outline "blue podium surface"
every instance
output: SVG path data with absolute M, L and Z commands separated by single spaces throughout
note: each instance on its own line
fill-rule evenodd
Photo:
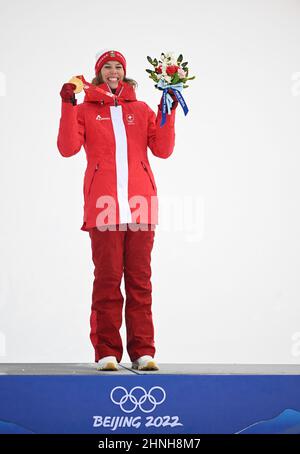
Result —
M 48 434 L 228 434 L 300 434 L 300 365 L 172 364 L 162 364 L 158 372 L 145 372 L 133 371 L 128 364 L 121 365 L 119 372 L 98 372 L 95 364 L 10 364 L 0 364 L 0 433 L 5 434 L 23 433 Z

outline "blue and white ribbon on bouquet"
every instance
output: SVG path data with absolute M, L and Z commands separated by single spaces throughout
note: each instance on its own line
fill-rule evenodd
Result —
M 162 118 L 160 126 L 163 126 L 166 122 L 166 113 L 170 114 L 172 105 L 173 104 L 173 100 L 171 96 L 168 92 L 169 89 L 172 89 L 183 110 L 186 116 L 188 112 L 188 108 L 183 97 L 181 93 L 183 89 L 183 84 L 182 82 L 175 84 L 168 84 L 161 78 L 156 86 L 158 89 L 163 90 L 162 99 Z

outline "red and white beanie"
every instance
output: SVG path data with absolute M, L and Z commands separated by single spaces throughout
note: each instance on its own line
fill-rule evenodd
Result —
M 101 69 L 106 62 L 111 60 L 115 60 L 121 63 L 123 67 L 124 71 L 124 75 L 126 75 L 126 60 L 122 53 L 119 52 L 114 50 L 105 49 L 97 53 L 96 55 L 95 74 L 98 75 L 98 74 L 101 70 Z

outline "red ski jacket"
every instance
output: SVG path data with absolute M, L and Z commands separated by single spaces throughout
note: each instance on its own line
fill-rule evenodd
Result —
M 114 96 L 107 83 L 85 89 L 84 103 L 76 105 L 66 102 L 62 102 L 59 130 L 57 141 L 58 149 L 62 156 L 69 157 L 78 153 L 83 145 L 86 153 L 87 163 L 84 179 L 83 193 L 84 197 L 84 215 L 81 230 L 86 231 L 94 227 L 127 223 L 158 224 L 158 212 L 157 189 L 154 177 L 148 159 L 148 146 L 154 155 L 161 158 L 167 158 L 172 154 L 175 142 L 175 108 L 170 113 L 164 126 L 160 127 L 161 113 L 159 107 L 157 116 L 147 104 L 136 99 L 134 87 L 126 82 L 120 81 Z M 97 87 L 107 92 L 98 91 Z

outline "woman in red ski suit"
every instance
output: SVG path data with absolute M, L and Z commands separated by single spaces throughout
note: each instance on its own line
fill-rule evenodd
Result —
M 81 230 L 88 231 L 91 239 L 92 256 L 95 267 L 92 298 L 91 325 L 90 337 L 95 350 L 95 358 L 98 370 L 117 370 L 123 353 L 120 331 L 122 320 L 123 297 L 120 288 L 123 273 L 126 293 L 125 316 L 127 336 L 127 350 L 134 369 L 147 370 L 156 370 L 154 332 L 152 317 L 151 256 L 158 217 L 157 190 L 155 180 L 147 157 L 147 146 L 158 158 L 168 158 L 173 152 L 175 140 L 175 110 L 178 104 L 175 98 L 165 125 L 161 127 L 161 104 L 156 115 L 146 103 L 136 99 L 135 82 L 126 77 L 126 59 L 119 51 L 105 51 L 98 59 L 95 66 L 95 78 L 85 92 L 84 102 L 78 105 L 74 94 L 75 84 L 65 83 L 61 90 L 62 104 L 57 146 L 62 156 L 69 157 L 78 153 L 83 145 L 86 153 L 87 163 L 84 180 L 84 216 Z

